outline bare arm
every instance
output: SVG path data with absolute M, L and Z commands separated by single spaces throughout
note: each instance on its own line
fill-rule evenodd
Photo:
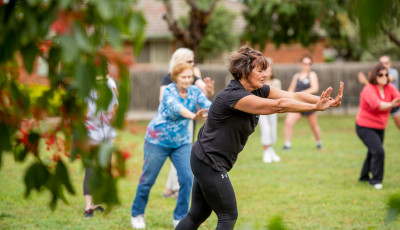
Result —
M 385 110 L 393 108 L 399 106 L 400 98 L 396 98 L 390 102 L 381 102 L 380 104 L 380 108 L 378 109 L 382 110 Z
M 184 107 L 182 107 L 180 111 L 181 116 L 182 116 L 189 119 L 194 120 L 200 120 L 206 118 L 207 116 L 206 111 L 207 113 L 208 109 L 202 109 L 195 113 L 191 112 L 191 111 Z
M 314 104 L 318 101 L 319 97 L 317 96 L 302 92 L 290 92 L 282 90 L 272 87 L 270 87 L 270 92 L 268 98 L 271 99 L 278 99 L 285 98 L 292 99 L 303 102 L 308 103 L 314 103 Z
M 295 74 L 292 78 L 291 82 L 288 89 L 288 92 L 295 92 L 296 85 L 297 83 L 297 74 Z
M 330 107 L 338 107 L 341 103 L 343 92 L 343 83 L 341 82 L 339 90 L 338 95 L 335 99 L 330 98 L 332 90 L 331 86 L 318 97 L 305 93 L 293 93 L 284 91 L 271 87 L 269 99 L 262 98 L 254 95 L 250 95 L 243 98 L 238 101 L 234 106 L 234 108 L 248 113 L 255 114 L 269 114 L 276 113 L 293 112 L 320 111 L 325 110 Z M 303 101 L 297 99 L 299 98 Z
M 302 92 L 312 94 L 316 94 L 318 92 L 319 88 L 318 78 L 315 72 L 311 72 L 309 76 L 310 82 L 310 88 L 307 89 L 302 91 Z
M 367 78 L 364 73 L 360 71 L 357 76 L 359 81 L 362 85 L 367 85 L 369 83 L 367 79 Z
M 160 101 L 161 102 L 163 94 L 163 93 L 166 87 L 166 85 L 164 85 L 160 86 L 159 102 Z
M 200 90 L 207 96 L 205 97 L 209 97 L 213 96 L 214 92 L 214 81 L 212 80 L 208 77 L 207 76 L 204 80 L 204 82 L 202 79 L 198 79 L 195 83 L 196 86 L 200 88 Z

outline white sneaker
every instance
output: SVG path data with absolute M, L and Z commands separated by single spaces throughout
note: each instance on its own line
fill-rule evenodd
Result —
M 276 162 L 280 162 L 281 159 L 276 153 L 272 147 L 267 148 L 270 150 L 270 154 L 272 159 L 272 161 Z
M 272 162 L 272 158 L 270 150 L 270 148 L 269 148 L 265 150 L 264 149 L 263 156 L 263 162 L 266 163 L 270 163 Z
M 134 229 L 145 229 L 144 215 L 142 214 L 143 215 L 139 215 L 135 217 L 131 217 L 131 224 Z
M 383 187 L 384 186 L 380 183 L 376 184 L 374 184 L 374 188 L 378 190 L 382 189 Z
M 176 228 L 177 225 L 179 224 L 180 220 L 175 220 L 175 218 L 172 222 L 173 227 Z

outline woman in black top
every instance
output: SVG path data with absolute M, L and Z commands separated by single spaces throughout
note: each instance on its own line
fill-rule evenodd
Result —
M 198 138 L 192 148 L 191 159 L 191 165 L 194 176 L 191 207 L 188 213 L 179 223 L 176 228 L 184 230 L 197 229 L 208 218 L 213 210 L 219 219 L 216 229 L 233 229 L 238 215 L 235 194 L 227 173 L 233 167 L 238 155 L 243 149 L 249 136 L 254 130 L 258 122 L 258 114 L 268 115 L 273 113 L 294 112 L 321 111 L 331 107 L 337 107 L 341 104 L 343 86 L 341 82 L 338 96 L 334 99 L 330 97 L 333 88 L 329 87 L 320 97 L 300 92 L 294 93 L 280 90 L 263 84 L 268 65 L 266 59 L 261 52 L 257 51 L 246 45 L 242 47 L 231 56 L 229 70 L 234 78 L 225 89 L 218 94 L 210 107 L 207 120 L 199 131 Z

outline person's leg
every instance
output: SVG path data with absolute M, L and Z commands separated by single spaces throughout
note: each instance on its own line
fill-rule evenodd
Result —
M 294 126 L 298 121 L 301 117 L 301 114 L 299 113 L 288 113 L 285 120 L 284 133 L 285 142 L 285 146 L 290 147 L 288 148 L 292 147 L 289 145 L 291 142 L 293 132 L 293 128 Z
M 260 115 L 258 125 L 259 123 L 260 131 L 260 140 L 263 147 L 263 162 L 266 163 L 271 163 L 272 161 L 272 156 L 269 148 L 272 143 L 271 138 L 271 131 L 272 131 L 270 127 L 267 115 Z
M 217 230 L 228 229 L 233 229 L 235 224 L 238 217 L 237 207 L 235 194 L 227 172 L 220 172 L 213 169 L 212 167 L 198 159 L 196 156 L 192 156 L 191 163 L 193 172 L 195 176 L 199 183 L 202 192 L 207 203 L 216 214 L 218 218 Z M 191 214 L 199 220 L 203 220 L 198 216 L 200 215 L 195 215 L 195 210 L 191 210 Z
M 391 115 L 398 129 L 400 129 L 400 107 L 396 107 L 391 110 Z
M 163 194 L 164 197 L 168 197 L 173 196 L 176 200 L 178 194 L 179 186 L 178 178 L 176 169 L 172 162 L 171 161 L 170 168 L 166 184 L 166 189 Z
M 364 163 L 360 176 L 360 181 L 368 179 L 371 184 L 376 184 L 381 183 L 383 179 L 384 169 L 384 157 L 383 140 L 384 132 L 383 130 L 379 130 L 363 127 L 357 125 L 356 130 L 357 134 L 366 146 L 367 146 L 368 150 L 367 156 Z M 372 178 L 370 180 L 369 177 L 369 172 L 373 173 L 372 174 Z
M 174 212 L 174 220 L 181 220 L 187 213 L 189 207 L 190 199 L 190 193 L 192 188 L 193 176 L 192 171 L 190 166 L 190 162 L 191 144 L 186 144 L 175 149 L 170 153 L 170 158 L 174 165 L 177 171 L 178 179 L 180 187 L 179 190 L 179 194 Z
M 148 200 L 151 188 L 155 182 L 160 170 L 162 167 L 167 157 L 170 153 L 170 148 L 167 148 L 150 143 L 146 141 L 144 145 L 144 161 L 143 170 L 139 182 L 137 189 L 135 198 L 132 205 L 131 212 L 133 218 L 144 213 Z
M 315 112 L 306 117 L 314 135 L 315 139 L 317 143 L 321 143 L 321 133 L 320 128 L 318 124 L 318 114 L 319 113 Z
M 92 200 L 92 196 L 90 192 L 89 185 L 89 179 L 92 173 L 92 172 L 91 168 L 85 168 L 85 174 L 83 184 L 83 191 L 85 202 L 85 209 L 84 216 L 87 217 L 92 217 L 93 215 Z
M 190 209 L 188 213 L 179 223 L 176 227 L 176 230 L 193 230 L 198 229 L 201 224 L 202 223 L 211 215 L 212 211 L 211 207 L 208 204 L 204 196 L 199 183 L 198 182 L 196 178 L 194 178 L 192 190 L 192 196 Z

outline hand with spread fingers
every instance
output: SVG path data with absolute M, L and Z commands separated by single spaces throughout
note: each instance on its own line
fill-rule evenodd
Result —
M 340 82 L 340 85 L 338 94 L 335 99 L 331 98 L 330 97 L 330 102 L 331 102 L 333 103 L 329 106 L 331 107 L 339 107 L 341 103 L 343 97 L 343 93 L 344 83 L 342 82 Z

